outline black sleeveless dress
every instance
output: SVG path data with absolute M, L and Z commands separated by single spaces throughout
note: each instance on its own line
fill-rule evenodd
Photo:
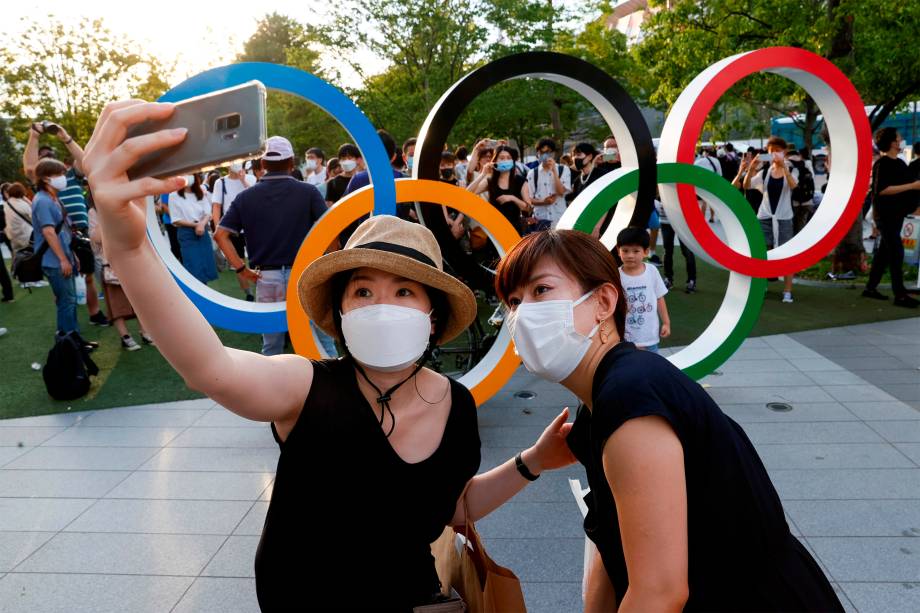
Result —
M 450 380 L 451 408 L 441 443 L 432 456 L 416 464 L 408 464 L 395 453 L 357 384 L 356 374 L 350 358 L 312 362 L 316 373 L 302 413 L 284 443 L 280 441 L 272 423 L 272 431 L 281 449 L 273 492 L 255 562 L 257 596 L 262 611 L 409 611 L 416 605 L 427 603 L 440 589 L 430 548 L 454 514 L 455 505 L 466 483 L 479 470 L 480 448 L 475 402 L 467 388 Z
M 604 355 L 593 380 L 593 412 L 581 406 L 568 439 L 569 446 L 586 469 L 591 491 L 585 498 L 589 511 L 584 523 L 586 533 L 598 547 L 619 602 L 624 596 L 629 582 L 619 529 L 616 505 L 602 466 L 603 447 L 611 434 L 629 419 L 653 415 L 663 417 L 672 426 L 683 447 L 687 492 L 689 552 L 689 596 L 684 611 L 843 611 L 842 605 L 819 567 L 801 543 L 790 533 L 781 502 L 753 445 L 739 425 L 725 415 L 705 391 L 662 356 L 637 349 L 632 343 L 622 342 Z

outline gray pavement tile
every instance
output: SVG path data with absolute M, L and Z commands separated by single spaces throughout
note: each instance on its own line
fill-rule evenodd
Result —
M 867 384 L 862 385 L 826 385 L 821 388 L 830 395 L 833 399 L 845 402 L 888 401 L 896 400 L 892 395 L 874 386 Z
M 848 582 L 862 582 L 885 581 L 910 582 L 920 581 L 920 540 L 914 538 L 900 537 L 809 537 L 809 542 L 825 564 L 836 581 L 843 583 Z
M 778 412 L 768 409 L 765 403 L 739 404 L 719 404 L 724 413 L 740 424 L 766 422 L 778 422 L 782 423 L 799 422 L 836 421 L 855 421 L 859 419 L 839 402 L 813 403 L 802 403 L 796 402 L 790 412 Z M 920 419 L 920 411 L 917 418 Z
M 0 447 L 0 467 L 3 467 L 12 462 L 16 458 L 29 451 L 32 448 L 21 447 L 23 448 L 15 447 Z
M 818 386 L 811 384 L 809 386 L 787 387 L 780 386 L 764 387 L 742 387 L 708 388 L 707 391 L 718 404 L 740 404 L 776 402 L 833 402 L 835 398 Z
M 198 577 L 171 613 L 259 613 L 260 610 L 256 595 L 255 579 L 250 578 Z
M 528 613 L 558 613 L 562 611 L 573 612 L 583 610 L 582 593 L 582 583 L 578 582 L 522 582 L 521 586 L 523 592 Z
M 220 577 L 239 577 L 243 578 L 254 577 L 254 560 L 260 537 L 256 536 L 230 536 L 204 570 L 201 576 Z
M 0 429 L 0 447 L 33 447 L 41 444 L 55 435 L 63 431 L 64 427 L 5 427 Z
M 915 462 L 920 463 L 920 443 L 897 443 L 893 445 Z
M 91 412 L 68 412 L 37 416 L 7 419 L 0 419 L 0 428 L 13 427 L 68 427 L 88 416 Z
M 206 397 L 205 398 L 168 402 L 140 405 L 135 405 L 130 408 L 134 409 L 178 410 L 202 410 L 214 408 L 218 404 L 213 400 Z
M 812 381 L 821 386 L 836 385 L 856 385 L 877 384 L 877 382 L 869 381 L 858 374 L 843 370 L 838 371 L 810 371 L 804 374 Z
M 258 473 L 179 472 L 142 471 L 133 473 L 108 494 L 105 498 L 192 500 L 256 500 L 274 478 L 274 473 Z
M 0 497 L 35 498 L 100 498 L 131 473 L 124 471 L 87 471 L 65 470 L 26 470 L 4 469 L 0 471 Z
M 868 344 L 854 344 L 851 336 L 851 341 L 848 345 L 834 346 L 825 346 L 820 348 L 820 354 L 828 359 L 835 360 L 839 358 L 849 359 L 858 358 L 881 358 L 892 357 L 879 346 Z
M 845 613 L 858 613 L 858 611 L 851 602 L 841 586 L 836 583 L 831 583 L 832 588 L 834 589 L 835 593 L 843 606 Z
M 821 371 L 836 371 L 843 370 L 841 366 L 835 362 L 822 357 L 805 358 L 801 357 L 794 357 L 790 356 L 788 360 L 795 368 L 802 372 Z
M 234 535 L 253 536 L 261 536 L 269 504 L 269 501 L 258 501 L 254 503 L 245 516 L 233 532 Z
M 834 331 L 828 334 L 821 334 L 822 330 L 796 333 L 789 335 L 792 339 L 810 348 L 815 349 L 829 347 L 843 347 L 852 346 L 854 343 L 853 335 L 848 333 L 842 332 L 838 329 L 829 329 Z
M 122 613 L 162 613 L 170 610 L 192 582 L 192 578 L 118 575 L 82 574 L 11 573 L 0 580 L 0 610 L 4 613 Z
M 920 401 L 920 385 L 914 384 L 886 384 L 885 388 L 891 395 L 900 400 L 910 402 L 915 402 Z
M 844 368 L 851 371 L 883 370 L 896 369 L 902 369 L 906 366 L 899 358 L 892 356 L 887 356 L 883 357 L 841 357 L 833 358 L 834 361 Z
M 768 348 L 773 346 L 767 342 L 766 337 L 749 337 L 745 338 L 741 345 L 741 348 Z
M 23 498 L 0 498 L 0 517 L 2 521 L 0 528 L 4 531 L 57 531 L 62 529 L 91 505 L 95 501 L 90 499 Z
M 820 354 L 804 345 L 791 341 L 789 345 L 773 348 L 782 358 L 789 360 L 793 360 L 797 359 L 802 360 L 807 360 L 820 359 Z
M 116 427 L 96 427 L 82 426 L 67 429 L 44 442 L 43 446 L 48 447 L 52 446 L 71 447 L 81 446 L 92 447 L 162 447 L 177 436 L 182 430 L 181 428 Z
M 586 487 L 587 479 L 584 470 L 579 463 L 568 469 L 565 474 L 555 471 L 542 474 L 538 480 L 528 485 L 510 500 L 514 502 L 541 503 L 541 502 L 566 503 L 577 506 L 569 484 L 569 478 L 578 478 Z
M 767 469 L 788 469 L 799 468 L 803 469 L 870 468 L 908 468 L 917 466 L 890 444 L 858 443 L 836 443 L 834 444 L 763 444 L 758 446 L 757 451 Z
M 513 538 L 525 535 L 529 538 L 553 539 L 558 538 L 575 538 L 584 536 L 583 519 L 573 497 L 571 502 L 508 502 L 486 517 L 477 522 L 477 528 L 483 538 Z
M 845 326 L 844 329 L 854 334 L 893 334 L 897 335 L 907 331 L 918 331 L 920 324 L 920 317 L 882 321 Z
M 16 569 L 21 572 L 43 572 L 56 573 L 85 572 L 105 574 L 154 575 L 198 575 L 223 542 L 224 536 L 206 535 L 125 534 L 99 533 L 75 533 L 61 532 L 54 537 L 37 552 Z
M 920 504 L 915 500 L 816 500 L 806 501 L 797 500 L 784 502 L 783 506 L 799 528 L 802 535 L 808 538 L 815 536 L 842 537 L 920 537 Z
M 805 548 L 818 565 L 820 569 L 832 584 L 835 580 L 826 566 L 809 543 L 804 537 L 800 536 L 796 537 Z
M 98 501 L 64 530 L 68 532 L 85 532 L 179 534 L 202 534 L 229 535 L 243 518 L 251 505 L 249 501 L 194 501 L 103 499 Z
M 532 539 L 515 539 L 483 538 L 483 546 L 493 560 L 500 565 L 511 569 L 522 582 L 582 582 L 585 537 L 578 538 Z
M 744 424 L 743 428 L 755 445 L 782 443 L 794 444 L 809 443 L 880 443 L 884 441 L 875 431 L 864 424 L 856 421 L 845 422 L 788 422 L 752 423 Z
M 209 448 L 213 447 L 234 448 L 244 447 L 249 448 L 269 448 L 278 449 L 278 445 L 275 441 L 269 428 L 229 427 L 195 427 L 186 430 L 167 445 L 171 447 L 190 447 Z
M 739 348 L 731 357 L 732 360 L 749 360 L 780 359 L 785 357 L 782 352 L 781 352 L 769 347 L 754 347 L 750 348 Z
M 7 464 L 4 468 L 60 470 L 134 470 L 157 453 L 157 449 L 149 447 L 141 448 L 115 447 L 37 447 Z
M 920 389 L 920 373 L 917 369 L 905 367 L 903 370 L 871 370 L 865 371 L 857 370 L 853 372 L 874 385 L 882 387 L 887 390 L 888 385 L 913 385 Z
M 867 424 L 881 435 L 884 439 L 894 443 L 920 443 L 920 421 L 916 420 L 906 421 L 875 421 L 867 422 Z
M 743 387 L 760 388 L 782 386 L 812 386 L 815 382 L 805 374 L 796 372 L 762 372 L 760 373 L 724 373 L 720 375 L 709 375 L 698 382 L 702 384 L 708 384 L 713 388 Z
M 229 472 L 274 472 L 280 453 L 278 449 L 250 448 L 164 448 L 146 463 L 140 470 L 165 471 L 206 471 Z
M 273 489 L 274 481 L 274 476 L 272 475 L 268 485 L 264 488 L 258 500 L 266 501 L 270 501 Z
M 850 582 L 840 584 L 855 608 L 862 613 L 915 613 L 920 610 L 920 583 L 911 583 L 907 582 L 899 583 L 865 583 Z
M 192 424 L 203 416 L 208 411 L 204 409 L 182 409 L 178 410 L 140 409 L 132 407 L 116 408 L 97 411 L 82 421 L 77 427 L 84 426 L 92 426 L 96 427 L 109 426 L 148 427 L 174 427 L 183 428 Z
M 524 448 L 531 446 L 536 442 L 544 430 L 547 424 L 542 425 L 526 426 L 498 426 L 488 427 L 480 426 L 479 431 L 480 439 L 483 447 L 508 446 L 514 446 Z
M 870 343 L 881 347 L 894 346 L 916 346 L 917 342 L 916 337 L 918 331 L 915 330 L 901 335 L 891 334 L 875 334 L 853 335 L 862 342 Z
M 766 373 L 799 372 L 787 359 L 760 359 L 742 360 L 736 361 L 729 359 L 730 360 L 718 368 L 725 374 L 742 373 Z
M 913 345 L 895 345 L 880 348 L 887 354 L 898 358 L 915 368 L 920 367 L 920 347 Z
M 561 413 L 563 407 L 555 406 L 514 407 L 508 406 L 500 407 L 487 405 L 479 409 L 478 416 L 479 427 L 500 426 L 528 426 L 545 428 L 551 421 Z M 569 406 L 569 421 L 573 421 L 578 405 Z
M 920 469 L 788 469 L 773 469 L 769 471 L 771 480 L 783 500 L 842 500 L 863 499 L 867 500 L 884 499 L 920 499 Z
M 900 401 L 867 402 L 852 402 L 844 401 L 843 405 L 858 417 L 864 420 L 920 420 L 920 410 L 915 409 Z
M 219 406 L 210 410 L 196 422 L 193 427 L 239 427 L 262 428 L 270 431 L 270 425 L 266 422 L 260 422 L 247 419 L 240 416 L 222 407 Z
M 54 532 L 0 532 L 0 573 L 9 571 L 24 560 L 54 535 Z
M 479 473 L 482 473 L 502 464 L 515 456 L 521 450 L 521 446 L 515 447 L 483 447 L 481 451 L 481 461 Z M 553 471 L 550 474 L 557 477 L 564 477 L 568 476 L 584 480 L 585 473 L 584 469 L 578 462 L 567 467 Z

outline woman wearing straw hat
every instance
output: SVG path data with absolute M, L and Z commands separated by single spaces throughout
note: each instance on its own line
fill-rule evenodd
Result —
M 298 355 L 264 356 L 223 346 L 209 324 L 177 286 L 146 239 L 143 197 L 176 190 L 184 184 L 182 178 L 128 180 L 126 172 L 140 156 L 182 142 L 185 130 L 163 131 L 122 141 L 129 126 L 170 116 L 174 106 L 125 100 L 105 107 L 83 161 L 97 202 L 106 253 L 126 292 L 161 352 L 189 385 L 245 418 L 268 422 L 281 449 L 272 496 L 256 558 L 257 593 L 262 610 L 407 610 L 434 601 L 439 586 L 429 546 L 447 525 L 465 522 L 460 497 L 465 488 L 472 521 L 484 516 L 512 497 L 541 472 L 574 462 L 565 442 L 567 409 L 550 424 L 534 445 L 491 471 L 477 476 L 480 458 L 476 410 L 471 394 L 459 384 L 422 366 L 432 347 L 456 337 L 476 316 L 476 304 L 470 289 L 443 271 L 440 252 L 434 236 L 424 227 L 386 216 L 375 216 L 359 226 L 343 250 L 317 259 L 297 283 L 301 304 L 322 329 L 337 336 L 347 349 L 345 358 L 312 362 Z

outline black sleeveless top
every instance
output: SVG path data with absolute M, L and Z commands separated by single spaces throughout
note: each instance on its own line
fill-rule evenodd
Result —
M 479 470 L 480 450 L 476 409 L 471 393 L 456 381 L 450 380 L 451 408 L 441 443 L 431 457 L 412 465 L 402 460 L 391 446 L 372 409 L 358 388 L 354 366 L 349 358 L 313 362 L 315 377 L 300 417 L 282 444 L 272 423 L 272 431 L 281 448 L 274 488 L 255 561 L 257 597 L 262 611 L 410 611 L 413 606 L 426 603 L 440 589 L 430 548 L 454 514 L 455 506 L 466 483 Z
M 686 376 L 666 359 L 654 353 L 637 350 L 632 343 L 622 342 L 608 352 L 599 364 L 593 382 L 593 412 L 581 405 L 568 439 L 569 446 L 586 470 L 591 491 L 585 498 L 589 511 L 584 523 L 586 533 L 598 547 L 619 601 L 629 585 L 615 502 L 602 466 L 603 447 L 612 433 L 631 418 L 654 415 L 664 418 L 673 428 L 683 447 L 687 493 L 689 598 L 683 611 L 843 611 L 842 607 L 828 580 L 802 544 L 790 533 L 779 498 L 760 459 L 742 428 L 725 414 L 696 382 Z

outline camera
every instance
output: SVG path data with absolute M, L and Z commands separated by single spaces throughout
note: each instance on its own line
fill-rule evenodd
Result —
M 53 135 L 57 135 L 60 130 L 60 126 L 53 122 L 47 120 L 43 120 L 42 123 L 43 132 Z

